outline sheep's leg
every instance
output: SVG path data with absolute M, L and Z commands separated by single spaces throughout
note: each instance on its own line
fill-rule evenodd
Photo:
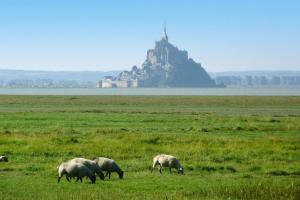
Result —
M 111 172 L 109 172 L 108 176 L 109 174 L 109 180 L 111 176 Z
M 78 176 L 75 182 L 78 182 L 79 178 Z
M 57 183 L 58 182 L 59 184 L 61 177 L 58 177 Z
M 170 175 L 171 173 L 171 167 L 169 167 Z
M 81 183 L 82 183 L 82 177 L 79 178 Z
M 67 181 L 70 182 L 70 180 L 68 176 L 66 176 Z
M 162 173 L 162 165 L 160 163 L 160 169 L 159 170 L 161 175 Z
M 110 173 L 108 172 L 107 170 L 105 177 Z

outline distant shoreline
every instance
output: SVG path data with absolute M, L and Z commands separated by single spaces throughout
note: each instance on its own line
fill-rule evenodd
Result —
M 61 96 L 68 95 L 66 96 L 79 95 L 77 96 L 86 95 L 104 95 L 121 96 L 300 96 L 300 87 L 296 87 L 294 88 L 108 88 L 104 89 L 100 88 L 0 88 L 0 95 L 57 95 Z

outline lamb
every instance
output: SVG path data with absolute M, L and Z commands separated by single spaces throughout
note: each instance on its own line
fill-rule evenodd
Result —
M 6 156 L 0 156 L 0 162 L 8 162 L 8 157 Z
M 69 177 L 70 178 L 74 178 L 77 177 L 76 182 L 79 180 L 82 182 L 82 177 L 87 177 L 93 182 L 91 183 L 95 183 L 96 177 L 94 173 L 87 167 L 84 165 L 80 163 L 70 162 L 63 162 L 58 168 L 58 175 L 59 173 L 58 179 L 58 183 L 59 183 L 61 178 L 65 175 L 67 180 L 70 181 Z
M 183 174 L 184 171 L 183 168 L 177 158 L 173 156 L 164 154 L 162 154 L 155 156 L 153 159 L 153 164 L 151 169 L 151 173 L 152 173 L 154 168 L 158 165 L 160 166 L 160 170 L 159 170 L 162 175 L 162 168 L 165 167 L 169 167 L 170 172 L 171 174 L 171 168 L 173 168 L 177 169 L 178 174 Z
M 95 173 L 99 176 L 101 180 L 104 180 L 104 175 L 101 169 L 97 163 L 97 162 L 83 158 L 75 158 L 71 160 L 68 162 L 80 163 L 84 165 L 88 168 L 95 174 Z
M 114 160 L 108 158 L 102 157 L 98 157 L 94 159 L 95 163 L 96 161 L 100 167 L 102 171 L 106 171 L 107 172 L 105 176 L 109 175 L 109 180 L 111 176 L 111 172 L 117 172 L 119 176 L 120 179 L 122 179 L 124 175 L 124 173 Z

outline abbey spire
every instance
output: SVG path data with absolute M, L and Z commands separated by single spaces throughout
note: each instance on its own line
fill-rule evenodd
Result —
M 165 42 L 168 42 L 168 37 L 166 29 L 166 23 L 164 26 L 164 30 L 162 39 L 167 41 Z

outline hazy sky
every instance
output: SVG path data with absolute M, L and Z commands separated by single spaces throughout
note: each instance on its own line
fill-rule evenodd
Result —
M 155 40 L 159 40 L 162 34 L 164 21 L 166 21 L 170 42 L 182 49 L 188 50 L 190 57 L 203 65 L 207 71 L 250 70 L 300 70 L 300 0 L 294 0 L 138 0 L 0 0 L 0 69 L 70 70 L 112 70 L 129 69 L 133 65 L 140 66 L 145 59 L 147 49 L 154 47 Z

